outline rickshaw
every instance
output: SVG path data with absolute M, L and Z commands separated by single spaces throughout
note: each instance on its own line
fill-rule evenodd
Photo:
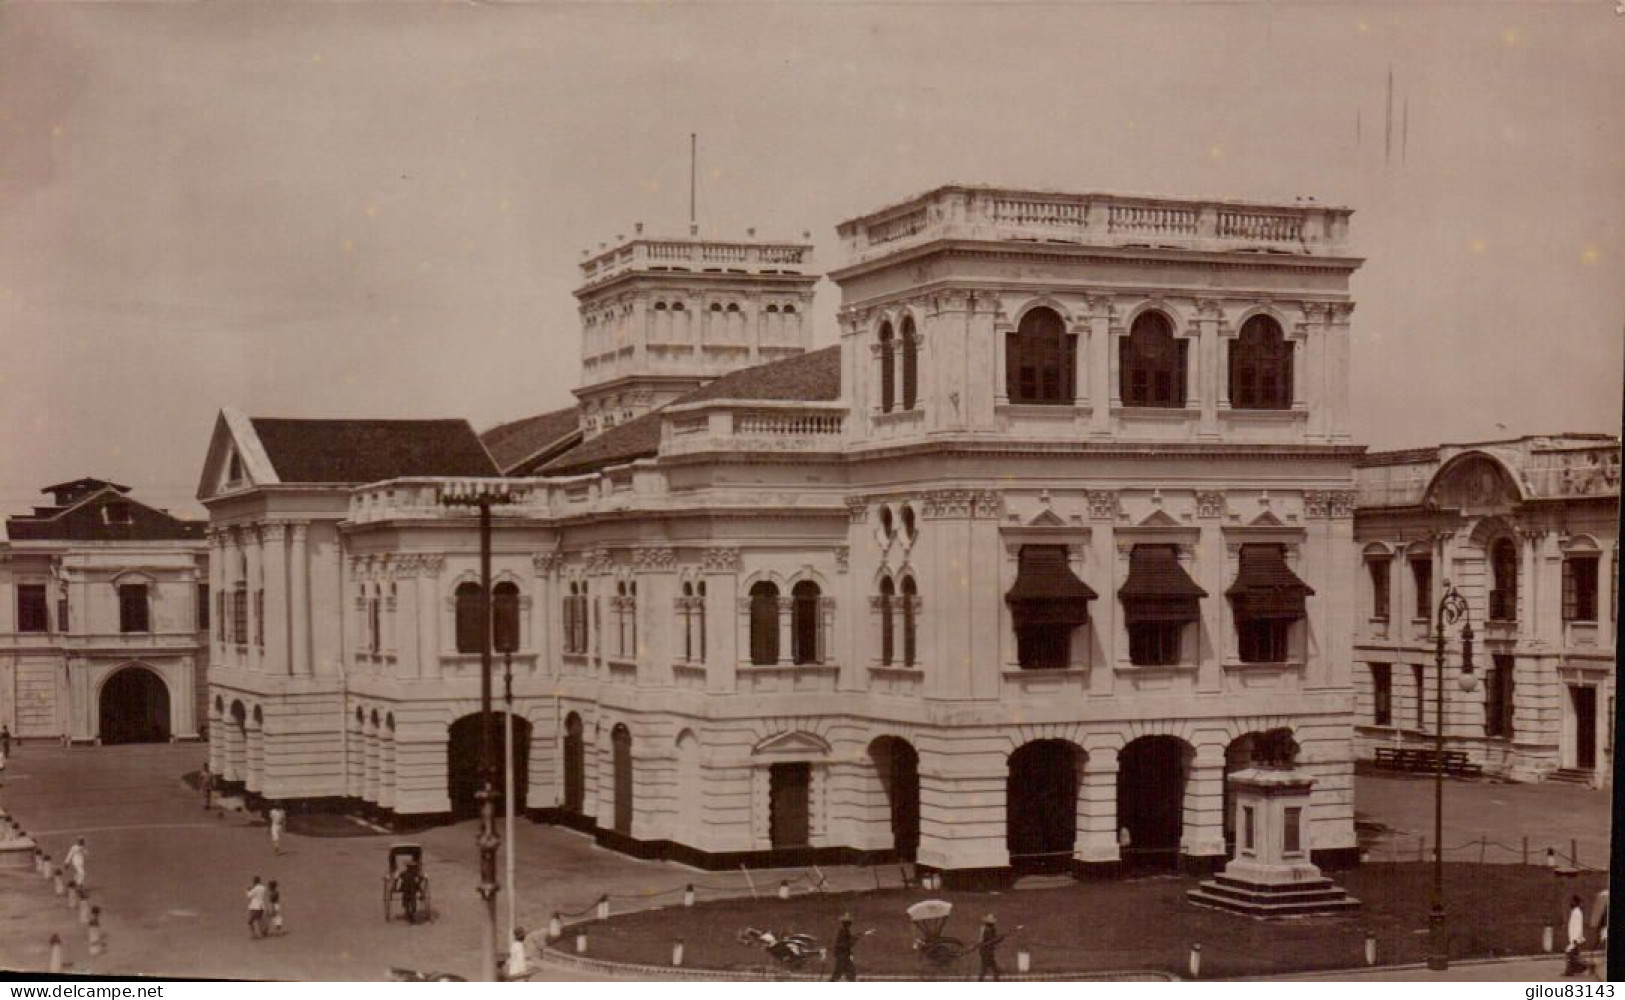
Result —
M 959 939 L 944 934 L 943 930 L 952 912 L 952 904 L 942 900 L 926 900 L 908 907 L 907 913 L 915 928 L 914 948 L 924 960 L 940 970 L 944 970 L 971 950 Z
M 386 923 L 392 918 L 393 901 L 399 897 L 404 915 L 409 923 L 415 923 L 420 914 L 427 919 L 433 919 L 430 891 L 430 881 L 422 869 L 423 850 L 421 845 L 413 843 L 397 843 L 390 846 L 388 853 L 388 870 L 383 879 L 383 906 Z

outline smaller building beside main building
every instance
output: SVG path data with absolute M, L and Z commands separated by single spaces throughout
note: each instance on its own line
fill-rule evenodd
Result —
M 206 696 L 207 634 L 209 619 L 207 548 L 203 523 L 181 519 L 133 499 L 128 486 L 88 478 L 44 488 L 54 503 L 5 520 L 0 537 L 0 721 L 17 738 L 63 738 L 87 742 L 134 742 L 200 738 Z
M 1570 434 L 1369 454 L 1357 463 L 1358 502 L 1354 529 L 1363 564 L 1356 632 L 1357 753 L 1368 760 L 1379 747 L 1431 746 L 1434 740 L 1436 608 L 1447 580 L 1466 598 L 1475 638 L 1475 689 L 1467 693 L 1454 681 L 1460 674 L 1461 637 L 1455 628 L 1448 632 L 1444 729 L 1447 741 L 1490 773 L 1517 780 L 1565 780 L 1598 786 L 1612 781 L 1621 440 L 1610 435 Z

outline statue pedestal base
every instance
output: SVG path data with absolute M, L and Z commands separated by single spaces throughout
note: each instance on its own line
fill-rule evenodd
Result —
M 1218 875 L 1187 894 L 1192 903 L 1259 917 L 1272 918 L 1333 913 L 1358 908 L 1359 902 L 1330 880 L 1310 861 L 1306 822 L 1314 779 L 1288 768 L 1254 767 L 1231 774 L 1228 779 L 1235 804 L 1236 855 Z

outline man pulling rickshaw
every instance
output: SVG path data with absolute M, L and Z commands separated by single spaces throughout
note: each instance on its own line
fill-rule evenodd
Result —
M 415 844 L 396 844 L 391 846 L 388 857 L 388 872 L 384 877 L 383 903 L 386 921 L 391 918 L 393 899 L 399 897 L 402 910 L 408 924 L 416 924 L 420 912 L 432 919 L 429 880 L 422 870 L 422 846 Z

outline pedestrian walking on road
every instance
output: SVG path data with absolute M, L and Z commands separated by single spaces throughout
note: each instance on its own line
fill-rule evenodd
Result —
M 200 774 L 200 782 L 203 793 L 203 807 L 207 812 L 212 806 L 212 795 L 213 777 L 209 765 L 205 763 Z
M 286 822 L 286 814 L 280 805 L 273 805 L 268 814 L 268 820 L 271 843 L 275 854 L 281 854 L 281 840 Z
M 506 979 L 511 980 L 518 980 L 526 978 L 529 974 L 528 965 L 528 957 L 526 949 L 526 930 L 522 927 L 515 927 L 513 939 L 510 943 L 506 969 Z
M 4 773 L 6 765 L 7 754 L 2 750 L 0 750 L 0 784 L 3 784 Z
M 1571 975 L 1586 971 L 1588 967 L 1583 961 L 1581 956 L 1585 940 L 1585 917 L 1579 895 L 1571 897 L 1571 904 L 1567 924 L 1567 941 L 1565 975 Z
M 260 938 L 266 936 L 266 910 L 268 903 L 268 889 L 262 882 L 260 877 L 256 875 L 246 893 L 248 913 L 248 922 L 251 938 Z
M 417 923 L 418 904 L 422 894 L 423 878 L 416 861 L 409 859 L 398 880 L 403 909 L 409 925 Z
M 268 884 L 267 900 L 268 904 L 267 909 L 270 925 L 270 933 L 278 937 L 285 933 L 285 929 L 281 896 L 277 880 L 271 880 Z
M 72 882 L 82 888 L 85 884 L 85 870 L 88 852 L 84 838 L 79 838 L 69 849 L 64 859 L 64 865 L 72 870 Z
M 0 725 L 0 756 L 10 756 L 11 748 L 12 737 L 8 726 Z
M 830 981 L 857 981 L 857 974 L 853 954 L 855 939 L 852 932 L 852 918 L 850 914 L 843 914 L 840 919 L 840 925 L 833 945 L 834 967 Z
M 994 982 L 1000 981 L 1000 971 L 997 961 L 997 948 L 1000 940 L 994 915 L 988 914 L 984 920 L 977 948 L 980 962 L 978 981 L 982 981 L 990 976 Z

